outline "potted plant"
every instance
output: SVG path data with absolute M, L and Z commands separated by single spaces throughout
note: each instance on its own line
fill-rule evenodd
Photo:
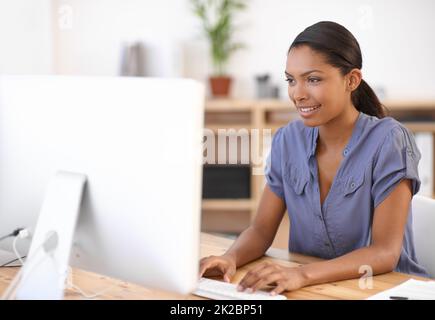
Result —
M 194 14 L 201 20 L 203 30 L 209 41 L 211 58 L 213 69 L 213 73 L 209 78 L 212 95 L 215 97 L 225 97 L 229 95 L 230 88 L 232 80 L 226 70 L 230 57 L 234 52 L 243 47 L 243 44 L 233 42 L 232 36 L 235 28 L 233 22 L 234 15 L 237 11 L 241 11 L 246 7 L 245 0 L 191 0 L 193 7 Z

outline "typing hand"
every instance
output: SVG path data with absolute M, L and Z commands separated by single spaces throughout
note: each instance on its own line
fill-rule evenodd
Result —
M 206 276 L 214 276 L 223 275 L 224 282 L 231 282 L 231 279 L 234 275 L 236 271 L 236 264 L 235 259 L 229 256 L 223 255 L 221 256 L 211 256 L 204 258 L 200 260 L 200 268 L 199 277 Z
M 247 292 L 254 292 L 268 285 L 276 286 L 271 292 L 272 295 L 280 294 L 284 291 L 290 291 L 299 289 L 306 286 L 306 280 L 300 268 L 296 267 L 285 267 L 269 262 L 265 262 L 250 270 L 239 283 L 238 290 L 242 291 L 246 289 Z

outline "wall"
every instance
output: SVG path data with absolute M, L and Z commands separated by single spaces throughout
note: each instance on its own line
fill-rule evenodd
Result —
M 53 47 L 52 43 L 51 12 L 51 0 L 0 0 L 0 74 L 48 74 L 52 72 L 52 51 Z
M 431 16 L 435 10 L 435 1 L 429 0 L 404 1 L 400 0 L 381 0 L 351 1 L 343 0 L 323 1 L 251 0 L 247 11 L 241 14 L 238 21 L 240 29 L 236 38 L 246 43 L 247 49 L 236 53 L 230 64 L 231 73 L 237 78 L 232 95 L 242 98 L 255 96 L 254 75 L 270 71 L 274 82 L 280 85 L 282 97 L 286 98 L 286 85 L 283 74 L 287 49 L 294 37 L 307 26 L 321 20 L 332 20 L 343 24 L 357 37 L 363 52 L 363 75 L 373 87 L 384 86 L 389 98 L 435 98 L 435 79 L 432 75 L 435 70 L 435 38 L 432 34 L 435 29 L 435 20 Z M 200 34 L 199 23 L 190 11 L 188 0 L 53 0 L 54 21 L 59 18 L 59 6 L 70 6 L 73 10 L 74 22 L 72 28 L 55 31 L 55 72 L 69 74 L 114 75 L 119 73 L 120 46 L 123 41 L 138 39 L 160 44 L 162 49 L 172 53 L 173 61 L 165 62 L 174 65 L 174 74 L 205 80 L 210 70 L 206 44 Z

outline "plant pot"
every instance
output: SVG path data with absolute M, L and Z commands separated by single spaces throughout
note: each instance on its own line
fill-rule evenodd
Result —
M 227 76 L 220 76 L 216 77 L 209 77 L 209 81 L 211 89 L 211 94 L 212 92 L 213 97 L 221 97 L 221 98 L 229 96 L 232 79 L 233 78 L 231 78 Z

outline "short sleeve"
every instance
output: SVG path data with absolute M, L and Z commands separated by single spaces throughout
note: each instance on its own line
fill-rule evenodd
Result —
M 411 180 L 412 186 L 412 195 L 414 195 L 419 191 L 420 185 L 420 180 L 418 174 L 418 165 L 421 155 L 416 145 L 414 138 L 406 128 L 400 126 L 395 128 L 386 136 L 385 141 L 381 144 L 374 161 L 373 175 L 372 196 L 374 200 L 374 207 L 376 208 L 394 189 L 403 179 L 407 179 Z
M 272 143 L 271 150 L 266 160 L 265 171 L 265 176 L 267 183 L 269 187 L 276 195 L 282 199 L 284 199 L 284 195 L 283 186 L 281 159 L 282 152 L 283 128 L 278 129 L 273 138 Z

